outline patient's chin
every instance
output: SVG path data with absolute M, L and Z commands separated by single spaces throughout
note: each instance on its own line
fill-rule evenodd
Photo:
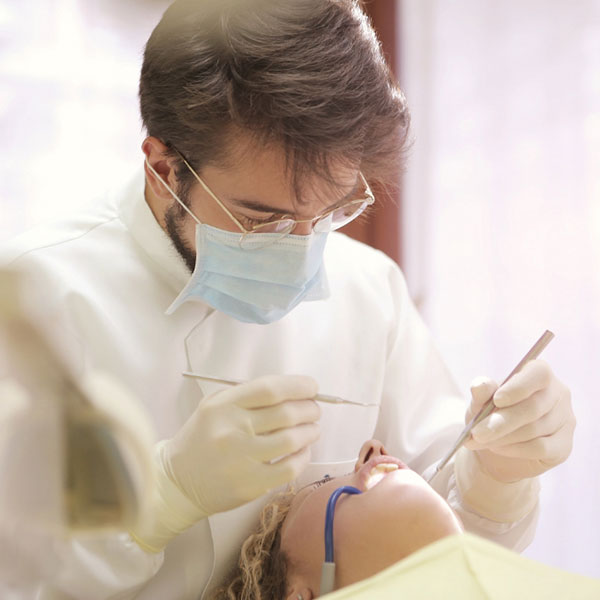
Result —
M 352 497 L 351 501 L 341 505 L 336 517 L 335 531 L 336 545 L 336 578 L 340 586 L 345 586 L 373 575 L 407 557 L 424 547 L 447 536 L 461 532 L 461 528 L 453 512 L 445 501 L 417 474 L 407 470 L 390 472 L 365 494 Z

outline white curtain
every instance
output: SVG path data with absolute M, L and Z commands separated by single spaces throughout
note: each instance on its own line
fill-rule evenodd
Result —
M 574 408 L 578 421 L 573 452 L 567 462 L 542 476 L 542 510 L 536 539 L 525 554 L 546 563 L 600 578 L 600 333 L 600 2 L 596 0 L 486 0 L 404 0 L 400 23 L 402 39 L 402 80 L 412 110 L 414 143 L 405 186 L 405 250 L 408 284 L 466 397 L 472 377 L 483 373 L 501 381 L 547 327 L 557 335 L 543 356 L 572 391 Z
M 136 93 L 144 43 L 169 2 L 165 0 L 101 0 L 1 0 L 0 5 L 0 215 L 0 239 L 4 239 L 33 225 L 53 218 L 93 199 L 98 194 L 129 176 L 135 167 L 142 164 L 140 147 L 142 136 Z

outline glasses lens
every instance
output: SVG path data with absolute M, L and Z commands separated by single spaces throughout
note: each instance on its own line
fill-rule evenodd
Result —
M 279 240 L 292 231 L 295 226 L 295 221 L 290 219 L 284 220 L 257 226 L 249 233 L 243 236 L 240 241 L 240 247 L 246 250 L 260 249 L 270 245 Z
M 285 235 L 294 229 L 296 222 L 292 219 L 286 219 L 263 224 L 253 227 L 253 233 L 281 233 Z
M 341 228 L 359 216 L 366 209 L 369 204 L 368 198 L 347 204 L 336 209 L 330 214 L 315 223 L 314 230 L 318 232 L 332 231 Z

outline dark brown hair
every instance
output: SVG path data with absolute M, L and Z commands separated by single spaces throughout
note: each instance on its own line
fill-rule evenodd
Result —
M 149 38 L 145 50 L 139 90 L 142 120 L 149 135 L 159 138 L 170 148 L 177 148 L 199 172 L 205 164 L 226 163 L 227 144 L 237 132 L 244 131 L 260 142 L 282 145 L 296 185 L 307 172 L 329 177 L 331 160 L 358 166 L 369 180 L 383 182 L 394 180 L 403 160 L 409 117 L 404 96 L 392 78 L 372 28 L 356 0 L 176 0 L 167 10 Z M 191 185 L 191 176 L 179 161 L 176 175 L 184 188 Z

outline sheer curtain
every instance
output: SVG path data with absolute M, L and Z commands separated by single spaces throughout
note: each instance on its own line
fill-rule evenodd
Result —
M 597 383 L 600 366 L 600 8 L 599 0 L 508 0 L 501 2 L 474 0 L 404 0 L 402 14 L 402 80 L 413 114 L 414 145 L 404 190 L 405 214 L 404 243 L 405 269 L 411 290 L 442 351 L 466 396 L 471 378 L 482 373 L 501 381 L 546 327 L 554 331 L 556 338 L 541 357 L 549 361 L 557 374 L 572 390 L 574 408 L 578 421 L 573 452 L 567 462 L 542 476 L 542 509 L 536 539 L 524 554 L 553 565 L 600 578 L 600 435 L 600 394 Z
M 0 240 L 70 210 L 127 177 L 141 161 L 140 145 L 142 137 L 136 94 L 143 46 L 152 29 L 169 2 L 165 0 L 122 1 L 118 0 L 35 0 L 24 2 L 11 0 L 0 3 L 0 200 Z

